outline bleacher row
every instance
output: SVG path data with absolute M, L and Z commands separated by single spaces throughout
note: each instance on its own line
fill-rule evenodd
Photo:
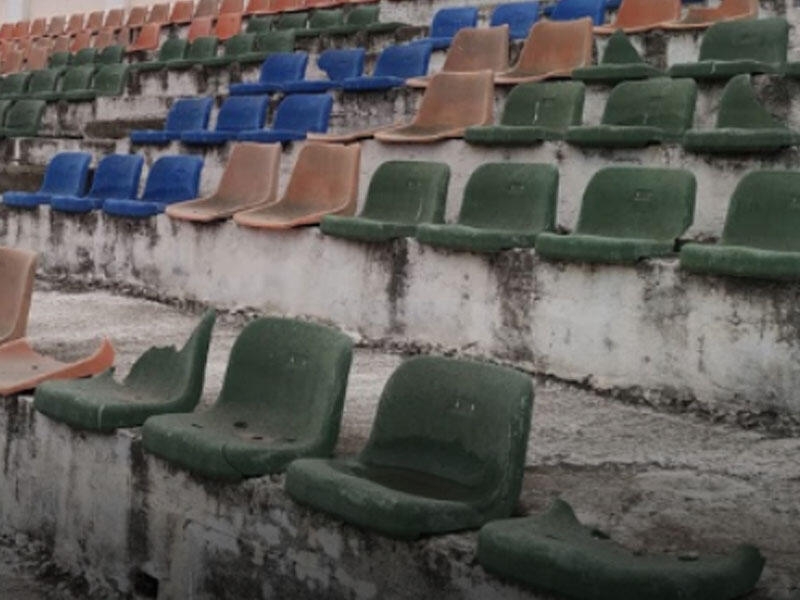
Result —
M 352 357 L 352 340 L 331 327 L 288 319 L 260 318 L 246 326 L 233 344 L 220 396 L 208 410 L 194 412 L 201 396 L 215 313 L 208 311 L 182 348 L 151 348 L 139 357 L 121 383 L 113 377 L 114 350 L 107 339 L 91 357 L 65 364 L 36 352 L 23 336 L 32 293 L 36 254 L 0 247 L 0 271 L 9 283 L 0 299 L 0 394 L 5 395 L 36 387 L 33 405 L 38 412 L 81 431 L 108 432 L 121 428 L 141 427 L 144 450 L 201 477 L 234 482 L 243 478 L 285 473 L 284 490 L 297 502 L 390 537 L 408 539 L 481 527 L 476 557 L 488 571 L 573 598 L 655 598 L 661 600 L 733 599 L 754 588 L 766 561 L 755 547 L 744 544 L 726 556 L 646 556 L 628 551 L 579 523 L 569 506 L 559 499 L 548 512 L 536 516 L 511 518 L 521 491 L 534 397 L 531 378 L 512 369 L 479 362 L 431 356 L 407 359 L 385 383 L 368 443 L 355 458 L 334 457 Z M 445 187 L 447 170 L 441 164 L 420 168 L 430 189 Z M 553 170 L 546 166 L 539 174 L 553 182 Z

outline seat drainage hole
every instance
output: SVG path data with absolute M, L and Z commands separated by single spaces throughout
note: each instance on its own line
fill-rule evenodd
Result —
M 143 598 L 154 599 L 158 598 L 159 583 L 158 579 L 138 569 L 132 573 L 132 586 L 136 595 Z

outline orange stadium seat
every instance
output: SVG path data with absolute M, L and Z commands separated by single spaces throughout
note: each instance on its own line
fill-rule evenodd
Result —
M 667 23 L 679 20 L 681 13 L 681 0 L 623 0 L 617 13 L 615 21 L 611 24 L 594 27 L 594 34 L 611 34 L 618 29 L 622 29 L 626 33 L 645 32 L 662 26 Z
M 14 34 L 15 26 L 13 23 L 3 23 L 0 27 L 0 40 L 10 40 L 14 38 Z
M 219 10 L 220 14 L 229 14 L 231 13 L 240 14 L 244 12 L 244 0 L 222 0 L 222 2 Z
M 77 14 L 70 15 L 67 25 L 66 30 L 66 35 L 75 35 L 83 31 L 84 27 L 85 14 L 81 13 Z
M 81 31 L 73 38 L 69 48 L 69 51 L 73 54 L 85 48 L 89 48 L 91 44 L 92 38 L 92 32 L 88 31 Z
M 116 38 L 115 31 L 109 29 L 98 32 L 94 40 L 94 48 L 101 50 L 105 48 L 116 44 Z
M 30 37 L 36 38 L 45 36 L 47 27 L 47 20 L 44 18 L 37 18 L 32 21 L 31 24 L 29 36 Z
M 127 51 L 131 52 L 158 50 L 161 28 L 161 23 L 150 23 L 142 26 L 134 42 L 128 47 Z
M 124 9 L 112 9 L 107 12 L 103 28 L 104 29 L 117 31 L 123 27 L 124 17 Z
M 187 38 L 190 43 L 199 38 L 213 35 L 213 21 L 214 17 L 202 17 L 193 19 L 188 31 Z
M 131 28 L 139 28 L 146 24 L 148 11 L 147 7 L 141 6 L 137 7 L 132 7 L 128 15 L 128 18 L 126 22 L 126 27 Z
M 88 17 L 84 28 L 86 31 L 95 32 L 99 31 L 103 26 L 105 15 L 105 11 L 95 11 L 90 13 Z
M 48 67 L 49 50 L 46 44 L 33 44 L 28 53 L 26 64 L 26 68 L 31 71 L 45 69 Z
M 199 0 L 196 6 L 196 10 L 194 16 L 195 18 L 200 17 L 206 17 L 210 16 L 213 17 L 217 16 L 218 12 L 218 0 Z
M 49 37 L 56 37 L 64 35 L 66 26 L 66 17 L 62 15 L 51 17 L 47 27 L 46 34 Z
M 213 34 L 221 41 L 227 40 L 240 33 L 242 22 L 242 13 L 228 13 L 219 15 Z
M 14 33 L 13 37 L 16 39 L 20 39 L 32 37 L 30 35 L 31 24 L 30 21 L 19 21 L 14 26 Z
M 169 3 L 160 3 L 152 6 L 150 13 L 147 20 L 148 23 L 154 23 L 165 24 L 169 22 L 170 8 Z
M 168 23 L 173 24 L 189 24 L 192 20 L 194 9 L 194 4 L 193 0 L 180 0 L 175 2 L 168 20 Z

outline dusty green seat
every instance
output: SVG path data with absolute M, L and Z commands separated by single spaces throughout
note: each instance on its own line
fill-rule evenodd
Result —
M 325 234 L 364 241 L 386 241 L 400 237 L 413 236 L 419 223 L 443 221 L 450 171 L 449 166 L 443 163 L 406 161 L 388 161 L 380 165 L 372 177 L 362 212 L 356 217 L 331 215 L 323 217 L 320 228 Z
M 694 211 L 696 184 L 694 175 L 687 170 L 635 167 L 610 167 L 599 170 L 590 180 L 584 193 L 577 225 L 572 235 L 559 235 L 551 233 L 541 233 L 536 240 L 536 250 L 542 257 L 558 260 L 611 263 L 634 263 L 641 259 L 669 255 L 675 252 L 676 239 L 682 235 L 692 223 Z
M 283 12 L 274 23 L 275 30 L 297 30 L 306 29 L 309 17 L 309 12 L 301 11 L 299 12 Z
M 125 48 L 120 45 L 111 45 L 102 49 L 98 54 L 95 61 L 97 65 L 104 65 L 117 64 L 122 62 L 125 54 Z
M 715 130 L 690 130 L 685 133 L 683 144 L 686 149 L 693 152 L 720 153 L 741 153 L 774 152 L 798 143 L 798 135 L 776 119 L 760 104 L 750 83 L 750 75 L 743 74 L 734 77 L 726 85 L 721 99 Z
M 28 88 L 31 72 L 19 72 L 6 75 L 0 79 L 0 98 L 7 99 L 12 99 L 25 97 Z
M 51 54 L 48 60 L 48 66 L 51 68 L 64 68 L 68 66 L 70 62 L 71 58 L 71 54 L 65 51 L 63 52 L 55 52 Z
M 266 59 L 270 54 L 282 52 L 293 52 L 295 47 L 295 33 L 292 29 L 283 31 L 273 31 L 257 34 L 254 43 L 253 51 L 239 56 L 237 60 L 241 64 L 259 63 Z
M 649 556 L 627 550 L 596 529 L 584 526 L 578 521 L 571 507 L 563 500 L 556 500 L 546 512 L 535 516 L 494 521 L 481 528 L 478 540 L 478 560 L 487 571 L 531 586 L 543 592 L 556 594 L 560 597 L 588 600 L 733 600 L 754 589 L 766 561 L 754 546 L 742 545 L 726 556 L 699 556 L 693 552 L 675 556 Z
M 355 459 L 300 459 L 288 466 L 285 489 L 298 502 L 335 515 L 346 521 L 393 537 L 410 538 L 477 527 L 490 520 L 509 516 L 518 499 L 524 468 L 534 391 L 530 378 L 523 373 L 489 364 L 438 357 L 418 357 L 405 361 L 391 376 L 382 393 L 370 437 L 363 451 Z
M 512 89 L 507 98 L 499 125 L 468 127 L 464 137 L 468 143 L 482 145 L 530 145 L 546 140 L 562 139 L 568 127 L 581 124 L 583 111 L 585 88 L 581 82 L 561 82 L 531 83 L 518 85 Z
M 188 45 L 184 57 L 171 59 L 165 61 L 165 68 L 173 70 L 188 69 L 204 60 L 217 56 L 218 40 L 215 36 L 204 36 L 196 39 Z
M 572 126 L 567 129 L 566 139 L 570 144 L 589 147 L 643 147 L 652 143 L 672 142 L 681 140 L 686 129 L 692 126 L 697 90 L 696 83 L 691 79 L 671 79 L 662 77 L 638 81 L 628 81 L 617 84 L 610 94 L 599 126 Z
M 14 100 L 6 99 L 0 99 L 0 128 L 5 123 L 5 119 L 8 111 L 14 103 Z
M 68 94 L 73 93 L 77 94 L 89 90 L 91 86 L 91 82 L 95 72 L 95 65 L 84 65 L 80 66 L 71 66 L 64 70 L 61 80 L 61 85 L 60 89 L 49 92 L 41 92 L 37 94 L 37 98 L 49 101 L 57 101 Z
M 327 32 L 331 28 L 344 25 L 344 13 L 342 9 L 337 8 L 331 9 L 323 9 L 315 10 L 311 15 L 308 22 L 308 28 L 304 29 L 299 29 L 295 31 L 296 37 L 314 37 Z
M 21 137 L 36 136 L 39 128 L 46 105 L 45 100 L 29 99 L 17 100 L 7 109 L 3 127 L 0 130 L 0 137 Z
M 85 89 L 73 89 L 65 91 L 62 85 L 61 99 L 71 102 L 88 101 L 101 96 L 109 97 L 114 96 L 119 96 L 123 94 L 127 83 L 128 69 L 128 64 L 111 64 L 101 66 L 96 72 L 94 76 L 90 87 Z
M 96 62 L 97 54 L 97 50 L 94 48 L 83 48 L 72 55 L 70 62 L 70 66 L 77 66 L 92 65 Z
M 641 57 L 623 30 L 618 29 L 609 39 L 600 64 L 593 66 L 578 68 L 572 71 L 572 78 L 590 82 L 610 83 L 619 81 L 664 76 L 663 71 L 648 63 Z
M 245 31 L 247 33 L 262 33 L 267 32 L 271 29 L 274 19 L 269 16 L 263 16 L 259 17 L 251 16 L 247 23 Z
M 687 244 L 680 251 L 680 264 L 682 268 L 695 272 L 765 279 L 790 280 L 800 280 L 800 219 L 797 208 L 797 199 L 800 188 L 800 171 L 755 171 L 747 174 L 741 179 L 731 199 L 720 243 L 715 245 Z
M 326 33 L 330 35 L 348 35 L 357 33 L 366 30 L 367 27 L 378 23 L 379 17 L 379 5 L 369 5 L 355 6 L 344 17 L 343 23 L 335 26 L 329 27 Z
M 27 96 L 34 99 L 44 99 L 41 94 L 51 94 L 56 90 L 60 76 L 63 71 L 61 68 L 51 68 L 33 71 L 29 81 Z
M 160 46 L 156 60 L 134 63 L 130 65 L 131 70 L 142 72 L 150 72 L 160 70 L 166 67 L 168 62 L 183 59 L 188 49 L 189 43 L 186 39 L 176 38 L 169 38 Z
M 768 18 L 764 19 L 739 20 L 717 23 L 708 29 L 701 42 L 698 62 L 692 63 L 675 64 L 668 70 L 671 77 L 692 77 L 696 79 L 726 79 L 742 73 L 779 73 L 783 71 L 787 54 L 789 26 L 785 18 Z
M 478 252 L 494 252 L 516 247 L 533 247 L 539 233 L 554 230 L 559 178 L 557 168 L 552 165 L 525 163 L 506 163 L 487 163 L 476 169 L 467 182 L 457 224 L 422 224 L 417 228 L 416 237 L 420 243 L 460 250 Z
M 265 318 L 254 321 L 244 329 L 234 344 L 221 393 L 216 403 L 210 409 L 197 413 L 154 416 L 146 420 L 143 429 L 143 444 L 147 450 L 190 471 L 213 478 L 234 479 L 282 472 L 291 460 L 304 456 L 329 456 L 333 451 L 338 435 L 352 351 L 352 340 L 338 331 L 324 326 L 287 319 Z
M 214 311 L 208 311 L 181 350 L 172 347 L 152 347 L 136 360 L 126 378 L 120 383 L 115 381 L 113 368 L 93 378 L 47 382 L 37 387 L 34 399 L 34 408 L 54 419 L 80 429 L 107 431 L 120 428 L 141 426 L 148 417 L 159 414 L 192 412 L 199 401 L 202 393 L 208 348 L 215 319 Z
M 222 55 L 205 58 L 198 61 L 199 64 L 208 67 L 216 67 L 227 66 L 237 61 L 240 56 L 250 53 L 253 51 L 256 34 L 241 33 L 233 36 L 224 42 L 223 51 Z

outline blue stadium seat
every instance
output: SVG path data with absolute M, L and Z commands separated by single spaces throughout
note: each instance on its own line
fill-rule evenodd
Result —
M 215 130 L 198 130 L 182 132 L 180 139 L 184 144 L 193 145 L 221 145 L 231 140 L 235 140 L 238 133 L 250 130 L 263 128 L 269 101 L 269 95 L 261 96 L 233 96 L 226 99 L 222 105 L 218 114 Z
M 113 216 L 128 217 L 149 217 L 162 213 L 168 204 L 197 198 L 201 173 L 203 166 L 203 159 L 198 156 L 182 155 L 178 156 L 165 156 L 158 159 L 150 169 L 144 191 L 140 199 L 120 198 L 108 198 L 103 205 L 104 212 Z
M 587 16 L 593 19 L 594 25 L 601 25 L 605 23 L 605 14 L 611 3 L 609 0 L 559 0 L 549 16 L 553 20 L 564 21 L 582 18 Z
M 390 46 L 384 49 L 379 56 L 372 75 L 344 79 L 341 83 L 341 88 L 347 91 L 383 90 L 404 85 L 407 79 L 426 75 L 431 52 L 433 47 L 431 43 L 414 43 Z
M 363 72 L 365 53 L 365 49 L 361 48 L 354 49 L 329 49 L 321 53 L 317 61 L 317 66 L 327 74 L 328 79 L 294 81 L 286 83 L 281 86 L 282 91 L 287 94 L 294 93 L 321 93 L 340 86 L 342 81 L 346 79 L 361 76 Z
M 143 157 L 139 155 L 128 155 L 114 154 L 105 157 L 98 164 L 89 193 L 84 197 L 73 195 L 58 195 L 51 198 L 51 208 L 58 211 L 77 213 L 85 213 L 102 207 L 104 201 L 109 198 L 136 198 L 143 162 Z
M 3 203 L 9 206 L 28 208 L 35 208 L 42 204 L 49 204 L 52 197 L 59 195 L 68 195 L 81 196 L 86 193 L 89 166 L 91 161 L 91 154 L 81 152 L 64 152 L 54 156 L 47 167 L 41 188 L 36 192 L 8 191 L 3 194 Z
M 258 82 L 249 82 L 229 85 L 229 92 L 231 96 L 244 95 L 258 95 L 281 91 L 283 83 L 303 80 L 309 56 L 306 52 L 295 52 L 293 53 L 275 53 L 268 56 L 262 64 Z
M 236 137 L 240 141 L 248 141 L 265 143 L 282 142 L 305 139 L 307 132 L 326 133 L 333 100 L 332 96 L 324 94 L 298 94 L 287 96 L 283 99 L 277 109 L 272 128 L 242 132 Z
M 449 47 L 455 34 L 462 28 L 473 27 L 477 27 L 478 15 L 478 7 L 456 7 L 454 8 L 443 8 L 437 11 L 434 15 L 429 33 L 429 37 L 418 40 L 412 43 L 417 43 L 430 42 L 434 49 L 445 49 Z
M 175 140 L 179 140 L 182 132 L 207 128 L 210 115 L 213 104 L 213 97 L 202 97 L 198 98 L 185 98 L 177 100 L 171 107 L 167 116 L 164 130 L 135 130 L 130 133 L 130 141 L 135 144 L 158 144 L 163 145 Z
M 506 24 L 509 26 L 509 34 L 511 39 L 524 39 L 528 37 L 531 28 L 538 19 L 540 11 L 539 1 L 526 1 L 524 2 L 513 2 L 496 6 L 492 14 L 490 22 L 490 27 L 500 26 Z

